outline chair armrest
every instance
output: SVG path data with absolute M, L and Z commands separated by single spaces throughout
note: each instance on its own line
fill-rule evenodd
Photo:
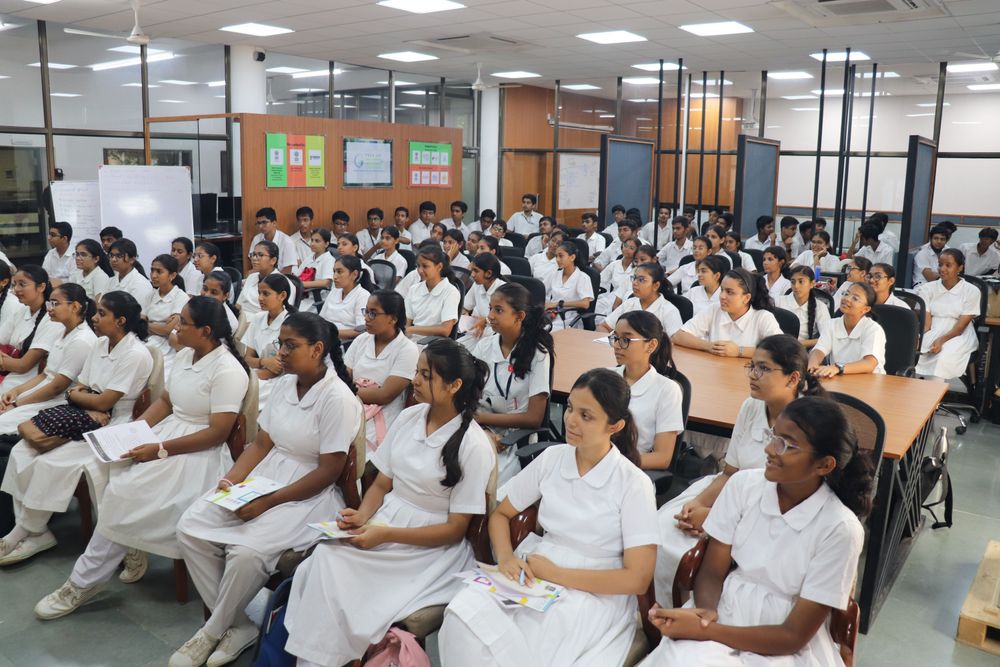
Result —
M 500 440 L 500 444 L 505 447 L 518 446 L 532 435 L 539 434 L 551 434 L 549 428 L 525 428 L 509 429 Z
M 417 341 L 416 341 L 419 345 L 423 345 L 425 346 L 436 340 L 443 339 L 447 337 L 439 336 L 427 336 Z
M 653 483 L 656 495 L 660 495 L 667 492 L 673 479 L 673 472 L 669 470 L 644 470 L 643 472 L 648 476 Z
M 494 564 L 494 560 L 488 530 L 488 515 L 476 515 L 471 518 L 466 534 L 466 538 L 472 547 L 475 558 L 480 561 L 485 563 Z
M 547 448 L 560 443 L 546 441 L 544 442 L 539 442 L 520 447 L 516 450 L 516 454 L 522 466 L 523 467 Z
M 538 505 L 536 504 L 527 508 L 510 519 L 510 524 L 511 545 L 515 550 L 527 536 L 536 529 L 538 514 Z

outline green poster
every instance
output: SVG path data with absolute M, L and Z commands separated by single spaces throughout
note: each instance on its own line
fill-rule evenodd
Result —
M 266 187 L 287 187 L 287 156 L 286 135 L 282 133 L 266 133 L 267 168 Z
M 325 187 L 325 137 L 317 135 L 307 135 L 305 138 L 306 162 L 306 187 Z
M 451 177 L 452 171 L 451 144 L 410 141 L 409 146 L 409 183 L 411 187 L 435 187 L 448 188 L 452 186 L 453 181 Z

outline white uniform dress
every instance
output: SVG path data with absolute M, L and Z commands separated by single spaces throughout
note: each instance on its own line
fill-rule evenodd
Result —
M 738 626 L 781 625 L 800 598 L 837 609 L 845 609 L 851 593 L 864 538 L 863 525 L 825 483 L 808 498 L 782 515 L 778 504 L 777 485 L 765 479 L 763 470 L 745 470 L 735 474 L 723 489 L 704 525 L 705 531 L 715 539 L 732 547 L 732 557 L 737 567 L 726 576 L 718 606 L 718 623 Z M 718 642 L 662 639 L 657 649 L 641 663 L 641 667 L 682 666 L 693 665 L 717 667 L 841 667 L 843 662 L 829 632 L 828 623 L 824 623 L 813 638 L 797 653 L 785 656 L 763 656 L 746 651 L 738 651 Z
M 361 656 L 370 645 L 381 640 L 391 624 L 420 609 L 449 602 L 463 584 L 451 575 L 470 568 L 474 563 L 470 544 L 464 539 L 454 544 L 430 548 L 390 542 L 366 551 L 338 541 L 321 543 L 296 571 L 288 603 L 285 624 L 289 634 L 286 650 L 299 658 L 330 667 L 339 667 Z M 420 404 L 402 411 L 372 460 L 380 472 L 393 480 L 393 487 L 371 520 L 396 527 L 417 528 L 444 523 L 450 514 L 481 514 L 486 511 L 486 485 L 496 463 L 492 446 L 478 424 L 471 422 L 460 445 L 458 457 L 464 475 L 453 488 L 441 485 L 445 472 L 441 457 L 442 447 L 461 425 L 460 415 L 428 435 L 425 428 L 429 404 Z
M 73 283 L 77 284 L 83 287 L 88 297 L 96 301 L 98 296 L 108 291 L 108 286 L 111 279 L 101 268 L 95 267 L 89 274 L 84 275 L 82 270 L 78 269 L 74 269 L 71 273 L 67 281 Z
M 678 309 L 661 295 L 657 295 L 656 299 L 651 303 L 649 307 L 644 309 L 639 298 L 634 296 L 627 298 L 605 319 L 605 323 L 613 329 L 622 315 L 628 312 L 640 310 L 645 310 L 656 316 L 660 321 L 667 335 L 671 336 L 682 328 L 683 323 Z
M 383 387 L 388 377 L 399 377 L 411 382 L 415 375 L 420 352 L 418 346 L 403 334 L 399 333 L 377 355 L 375 351 L 375 336 L 366 332 L 360 334 L 352 343 L 344 354 L 344 364 L 351 372 L 356 384 L 367 380 Z M 405 406 L 407 392 L 403 391 L 390 402 L 382 406 L 380 413 L 388 430 Z M 370 443 L 375 441 L 377 415 L 373 414 L 366 419 L 366 438 Z M 373 453 L 374 449 L 370 449 L 369 454 Z
M 371 293 L 359 285 L 355 285 L 345 297 L 341 288 L 332 288 L 329 292 L 319 313 L 321 317 L 337 326 L 338 330 L 352 330 L 359 326 L 364 326 L 365 322 L 362 310 L 366 308 Z
M 7 345 L 11 343 L 15 325 L 23 312 L 29 310 L 17 298 L 12 291 L 8 290 L 2 297 L 2 305 L 0 305 L 0 345 Z
M 569 302 L 595 298 L 593 287 L 590 276 L 578 268 L 573 271 L 567 280 L 563 278 L 564 274 L 561 269 L 551 274 L 545 282 L 546 290 L 546 300 L 554 302 L 565 301 Z M 574 312 L 568 312 L 565 317 L 558 315 L 553 319 L 552 326 L 553 331 L 567 328 L 566 319 L 572 321 L 576 316 Z M 576 323 L 575 328 L 584 328 L 581 321 Z
M 180 277 L 184 280 L 184 291 L 190 296 L 197 296 L 201 295 L 204 277 L 202 273 L 195 267 L 193 261 L 189 260 L 179 272 Z
M 678 246 L 676 240 L 672 240 L 661 248 L 658 253 L 657 257 L 665 271 L 672 272 L 678 268 L 680 260 L 684 257 L 691 254 L 693 246 L 693 242 L 689 238 L 685 238 L 681 246 Z
M 422 281 L 418 283 L 411 288 L 405 301 L 405 306 L 407 317 L 416 326 L 435 326 L 450 320 L 457 320 L 460 301 L 460 291 L 446 279 L 442 279 L 432 289 L 428 289 L 426 282 Z M 417 334 L 414 338 L 423 338 L 426 334 Z
M 463 304 L 463 310 L 470 311 L 473 317 L 486 319 L 489 312 L 491 298 L 497 289 L 507 283 L 497 277 L 488 289 L 477 283 L 466 293 Z M 467 332 L 459 338 L 458 342 L 471 350 L 482 340 L 493 334 L 491 326 L 486 321 L 481 335 L 477 336 Z
M 250 316 L 261 312 L 261 308 L 259 302 L 259 285 L 262 278 L 260 272 L 255 272 L 248 275 L 244 281 L 237 303 L 245 317 L 249 318 Z M 289 288 L 288 303 L 294 303 L 296 298 L 296 290 L 295 285 L 289 283 Z M 266 274 L 263 278 L 267 278 Z
M 76 382 L 97 341 L 97 337 L 87 323 L 81 323 L 71 331 L 65 333 L 53 345 L 48 356 L 44 373 L 45 377 L 43 382 L 27 393 L 33 393 L 49 384 L 59 375 L 66 377 L 72 383 Z M 44 409 L 66 403 L 63 392 L 45 401 L 27 404 L 0 413 L 0 435 L 13 435 L 18 433 L 17 428 L 19 424 L 30 419 Z
M 765 281 L 768 286 L 768 290 L 769 294 L 773 300 L 777 300 L 778 297 L 784 295 L 791 287 L 791 283 L 789 279 L 779 274 L 778 278 L 772 283 L 765 276 Z
M 14 318 L 7 340 L 0 343 L 7 344 L 19 349 L 34 330 L 34 336 L 31 340 L 29 350 L 42 350 L 47 356 L 65 332 L 63 325 L 51 319 L 44 306 L 32 314 L 29 308 L 23 307 L 14 311 Z M 0 391 L 5 392 L 15 388 L 33 378 L 38 374 L 38 364 L 21 373 L 10 372 L 5 378 L 0 378 Z M 13 298 L 13 294 L 8 294 L 8 299 Z M 47 358 L 43 355 L 42 360 Z
M 675 288 L 679 288 L 679 293 L 687 292 L 693 288 L 693 286 L 698 284 L 696 268 L 697 261 L 691 261 L 680 266 L 668 276 L 668 280 Z
M 479 405 L 480 412 L 511 414 L 523 413 L 527 411 L 530 398 L 537 395 L 548 395 L 551 391 L 549 380 L 550 376 L 551 359 L 547 352 L 536 350 L 528 371 L 522 379 L 516 376 L 509 356 L 505 357 L 501 349 L 500 334 L 492 334 L 483 338 L 473 350 L 473 355 L 487 364 L 489 372 Z M 510 447 L 499 454 L 497 486 L 501 486 L 514 477 L 520 470 L 520 464 L 515 452 L 516 447 Z M 502 435 L 509 429 L 492 427 L 496 432 Z
M 94 455 L 89 445 L 81 440 L 66 443 L 42 455 L 22 441 L 13 448 L 0 490 L 10 494 L 15 499 L 15 515 L 21 507 L 48 512 L 65 512 L 72 498 L 81 475 L 86 476 L 93 499 L 99 502 L 103 496 L 108 480 L 110 465 L 101 462 Z M 134 403 L 146 386 L 154 364 L 148 349 L 134 334 L 127 334 L 109 353 L 107 337 L 98 338 L 78 378 L 79 384 L 100 393 L 107 389 L 117 391 L 123 394 L 112 410 L 110 426 L 131 421 Z
M 586 474 L 580 477 L 573 445 L 551 446 L 509 483 L 507 499 L 519 512 L 540 501 L 538 523 L 545 531 L 544 538 L 527 538 L 516 553 L 533 552 L 544 556 L 560 567 L 599 570 L 622 568 L 624 550 L 657 543 L 654 490 L 651 480 L 614 447 Z M 521 606 L 504 607 L 482 588 L 468 586 L 450 601 L 438 643 L 443 666 L 552 667 L 621 665 L 633 640 L 636 626 L 636 597 L 632 595 L 592 594 L 568 588 L 544 614 Z
M 825 329 L 821 329 L 819 338 L 814 348 L 829 356 L 829 364 L 846 364 L 862 360 L 868 356 L 876 357 L 877 365 L 872 372 L 876 374 L 884 374 L 886 338 L 883 328 L 868 316 L 861 318 L 850 333 L 847 332 L 843 317 L 833 318 Z
M 267 322 L 270 315 L 266 312 L 261 312 L 249 318 L 249 325 L 240 342 L 256 351 L 258 358 L 262 359 L 276 356 L 279 349 L 278 339 L 282 325 L 289 313 L 284 307 L 274 318 L 271 322 Z M 267 403 L 273 381 L 279 378 L 263 379 L 258 378 L 258 405 L 259 411 L 263 411 Z
M 660 433 L 671 432 L 679 434 L 684 430 L 682 406 L 683 394 L 681 387 L 677 382 L 659 373 L 651 366 L 643 376 L 630 387 L 630 396 L 629 409 L 633 416 L 638 434 L 637 446 L 640 453 L 649 453 L 653 451 L 655 438 Z M 612 370 L 624 376 L 624 366 L 619 366 Z
M 404 298 L 408 296 L 410 289 L 421 281 L 418 270 L 412 270 L 407 273 L 400 282 L 398 282 L 394 288 L 397 293 L 401 294 Z
M 678 495 L 660 507 L 657 513 L 660 535 L 660 541 L 654 578 L 654 584 L 657 600 L 662 607 L 672 607 L 672 587 L 677 567 L 684 554 L 696 544 L 697 538 L 688 536 L 677 527 L 677 521 L 674 517 L 682 510 L 684 505 L 693 500 L 717 478 L 719 474 L 711 474 L 696 480 Z M 750 397 L 742 404 L 735 421 L 731 438 L 725 454 L 725 464 L 739 470 L 763 468 L 766 462 L 764 431 L 769 425 L 764 401 Z
M 842 261 L 840 258 L 828 252 L 820 258 L 818 265 L 822 272 L 839 272 Z M 811 249 L 807 249 L 798 255 L 791 264 L 794 265 L 801 265 L 815 268 L 817 264 L 815 261 L 814 255 Z
M 683 325 L 682 330 L 704 340 L 711 342 L 730 341 L 744 347 L 754 347 L 764 338 L 771 335 L 778 335 L 782 332 L 773 314 L 769 311 L 750 308 L 742 316 L 735 320 L 717 305 L 695 315 Z
M 150 295 L 153 293 L 154 289 L 148 279 L 139 273 L 137 269 L 134 268 L 122 278 L 116 272 L 111 276 L 106 287 L 104 294 L 116 291 L 121 291 L 126 292 L 133 296 L 140 306 L 148 302 Z
M 963 332 L 943 344 L 940 354 L 931 354 L 927 352 L 938 337 L 952 329 L 962 315 L 980 316 L 980 290 L 961 278 L 956 285 L 949 290 L 938 280 L 919 286 L 916 291 L 925 301 L 927 311 L 932 317 L 930 330 L 924 333 L 920 357 L 916 366 L 916 374 L 949 379 L 961 377 L 965 373 L 971 353 L 979 346 L 974 324 L 970 322 Z
M 722 290 L 718 287 L 709 297 L 706 292 L 705 287 L 699 284 L 694 286 L 687 292 L 686 296 L 693 306 L 693 314 L 697 314 L 710 308 L 719 306 L 719 298 Z
M 893 248 L 888 244 L 884 242 L 880 242 L 877 249 L 873 249 L 869 246 L 864 246 L 856 251 L 855 257 L 860 257 L 868 259 L 874 264 L 879 263 L 893 264 L 894 254 Z
M 203 450 L 142 463 L 114 467 L 100 506 L 97 532 L 107 539 L 118 544 L 174 559 L 182 557 L 176 538 L 176 526 L 182 514 L 216 484 L 234 462 L 224 441 Z M 208 427 L 211 414 L 239 413 L 249 384 L 249 377 L 226 345 L 222 344 L 194 363 L 194 349 L 186 348 L 178 352 L 168 384 L 172 413 L 152 428 L 160 442 L 193 434 Z
M 529 260 L 529 264 L 532 272 L 532 276 L 544 283 L 549 276 L 559 270 L 555 255 L 550 259 L 544 251 L 532 256 Z
M 330 285 L 332 286 L 333 275 L 335 260 L 331 254 L 327 251 L 323 251 L 316 257 L 310 250 L 310 255 L 299 267 L 297 275 L 301 276 L 302 272 L 306 269 L 311 268 L 315 270 L 313 278 L 310 280 L 316 281 L 327 280 L 331 281 Z M 329 295 L 329 289 L 323 289 L 319 291 L 321 301 Z M 305 308 L 306 304 L 301 304 Z
M 622 265 L 622 259 L 617 259 L 608 264 L 600 273 L 600 285 L 607 291 L 598 295 L 597 312 L 603 315 L 607 315 L 614 310 L 615 298 L 619 291 L 625 288 L 631 293 L 631 279 L 634 273 L 635 267 L 634 263 L 630 263 L 627 267 Z
M 808 330 L 808 312 L 809 302 L 808 298 L 802 305 L 797 303 L 794 294 L 785 294 L 775 299 L 776 306 L 794 313 L 799 318 L 800 326 L 798 340 L 807 340 L 819 337 Z M 821 332 L 826 328 L 830 326 L 831 318 L 828 307 L 825 302 L 817 298 L 814 307 L 814 332 Z
M 173 286 L 166 296 L 162 296 L 157 288 L 153 291 L 146 302 L 142 304 L 143 313 L 149 322 L 163 323 L 174 315 L 179 315 L 181 311 L 188 301 L 190 297 L 186 292 L 177 286 Z M 176 351 L 171 347 L 167 336 L 150 334 L 147 343 L 150 347 L 154 347 L 160 351 L 163 358 L 164 378 L 168 377 L 175 357 Z

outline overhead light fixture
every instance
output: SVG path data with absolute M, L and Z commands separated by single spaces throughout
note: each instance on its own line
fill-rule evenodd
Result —
M 141 57 L 134 57 L 124 59 L 95 64 L 88 67 L 93 71 L 102 71 L 126 67 L 141 65 Z M 147 63 L 169 60 L 175 57 L 173 53 L 167 52 L 162 52 L 147 57 Z
M 23 24 L 10 23 L 0 19 L 0 31 L 10 30 L 17 28 L 22 27 Z
M 214 81 L 206 82 L 207 87 L 222 87 L 226 85 L 226 81 L 224 80 L 216 80 L 218 81 Z
M 929 102 L 927 103 L 918 103 L 914 106 L 925 108 L 932 108 L 936 107 L 936 102 Z M 949 107 L 951 103 L 945 102 L 941 106 Z
M 576 37 L 602 45 L 647 41 L 647 38 L 632 32 L 620 30 L 602 32 L 578 34 Z
M 423 105 L 415 103 L 405 103 L 397 105 L 398 107 L 409 108 L 413 108 L 422 109 Z
M 413 82 L 399 80 L 394 80 L 394 86 L 402 86 L 417 85 Z M 378 85 L 384 85 L 386 86 L 390 83 L 386 80 L 374 82 Z
M 495 72 L 490 75 L 499 78 L 514 79 L 537 78 L 542 75 L 536 73 L 525 71 L 507 71 L 503 72 Z
M 661 71 L 660 63 L 644 63 L 632 65 L 633 68 L 645 71 Z M 662 71 L 677 71 L 679 67 L 678 63 L 664 62 L 662 66 Z M 687 69 L 686 65 L 683 69 Z
M 704 83 L 709 86 L 718 86 L 718 80 L 712 79 L 707 79 Z M 723 86 L 733 85 L 733 82 L 728 80 L 723 79 Z M 702 85 L 703 81 L 691 79 L 693 84 Z
M 615 115 L 613 114 L 601 114 L 600 113 L 599 118 L 615 118 Z
M 292 78 L 295 79 L 311 78 L 323 76 L 329 76 L 329 69 L 322 69 L 320 70 L 302 70 L 292 74 Z M 343 70 L 334 68 L 333 73 L 335 75 L 343 73 Z
M 287 66 L 278 66 L 276 67 L 267 68 L 265 71 L 269 73 L 280 74 L 294 74 L 298 73 L 307 72 L 306 68 L 291 67 Z M 321 71 L 326 72 L 326 69 Z
M 906 114 L 906 117 L 932 117 L 936 114 L 932 113 L 918 113 L 914 114 Z
M 141 47 L 134 45 L 124 45 L 113 47 L 107 49 L 108 51 L 138 55 L 141 53 Z M 164 50 L 147 47 L 147 56 L 162 53 L 164 52 Z
M 741 23 L 733 21 L 726 21 L 722 22 L 717 22 L 697 24 L 691 24 L 678 26 L 683 30 L 702 37 L 721 36 L 726 35 L 751 33 L 755 31 L 751 28 Z
M 658 101 L 657 99 L 653 98 L 632 98 L 627 100 L 628 102 L 637 103 L 654 103 Z
M 901 76 L 897 73 L 892 71 L 878 72 L 875 78 L 898 78 Z M 860 72 L 856 74 L 856 78 L 872 79 L 872 72 Z
M 237 24 L 223 27 L 218 29 L 221 31 L 243 34 L 259 37 L 267 37 L 295 32 L 291 29 L 275 26 L 273 26 L 252 22 Z
M 25 0 L 36 4 L 40 4 L 44 5 L 53 4 L 60 1 L 61 0 Z
M 812 95 L 791 95 L 787 96 L 782 96 L 783 99 L 790 100 L 809 100 L 816 99 L 816 96 Z
M 825 89 L 825 96 L 830 96 L 843 95 L 845 91 L 842 89 Z M 820 89 L 815 89 L 810 91 L 813 95 L 820 96 L 824 92 Z
M 130 83 L 121 84 L 122 87 L 134 87 L 141 88 L 143 83 L 139 82 L 132 82 Z M 156 84 L 149 84 L 148 87 L 151 88 L 159 88 L 160 86 Z
M 409 12 L 414 13 L 421 14 L 465 8 L 465 5 L 449 0 L 381 0 L 375 4 L 382 6 Z
M 776 72 L 768 72 L 768 78 L 779 80 L 796 80 L 809 79 L 813 78 L 813 75 L 807 72 L 801 71 L 780 71 Z
M 289 89 L 289 92 L 298 93 L 307 93 L 322 92 L 326 92 L 326 89 L 322 88 L 315 88 L 304 87 L 300 88 Z
M 649 77 L 627 77 L 622 79 L 623 83 L 635 85 L 655 85 L 660 83 L 659 78 Z
M 50 61 L 48 64 L 49 69 L 62 70 L 66 70 L 75 68 L 77 66 L 73 65 L 65 64 L 53 62 Z M 40 62 L 36 62 L 28 65 L 30 67 L 41 67 Z
M 197 82 L 182 80 L 166 79 L 168 80 L 159 80 L 159 83 L 183 86 L 187 86 L 196 85 Z
M 950 73 L 965 73 L 978 72 L 995 71 L 1000 69 L 996 62 L 986 61 L 982 62 L 947 64 L 947 71 Z
M 846 51 L 841 51 L 839 52 L 828 52 L 826 56 L 827 62 L 843 62 L 848 59 Z M 852 51 L 850 54 L 850 61 L 864 61 L 871 60 L 869 56 L 863 52 L 859 51 Z M 823 53 L 820 52 L 809 54 L 812 58 L 819 61 L 823 61 Z
M 983 91 L 1000 90 L 1000 83 L 992 83 L 988 84 L 974 84 L 966 86 L 968 89 L 974 91 Z
M 11 77 L 7 75 L 0 75 L 0 80 L 4 79 L 8 79 Z
M 438 56 L 411 51 L 403 51 L 380 54 L 377 56 L 380 58 L 401 62 L 408 62 L 406 63 L 438 60 Z
M 816 107 L 794 107 L 790 110 L 794 111 L 801 112 L 815 111 L 819 111 L 820 110 Z
M 595 90 L 599 90 L 601 87 L 590 84 L 562 84 L 559 86 L 563 89 L 574 91 Z
M 956 125 L 981 125 L 981 121 L 952 121 L 951 124 Z
M 417 96 L 434 95 L 438 94 L 434 91 L 428 91 L 420 89 L 416 89 L 414 90 L 409 90 L 401 91 L 402 94 L 412 95 Z
M 50 93 L 50 97 L 73 98 L 80 97 L 82 94 L 64 93 L 54 93 Z
M 161 99 L 163 100 L 157 100 L 162 103 L 175 104 L 184 104 L 185 102 L 181 100 L 165 99 Z

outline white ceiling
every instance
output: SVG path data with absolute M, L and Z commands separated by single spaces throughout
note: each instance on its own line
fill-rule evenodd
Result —
M 726 70 L 729 80 L 745 71 L 749 82 L 762 70 L 804 69 L 818 72 L 818 64 L 807 54 L 825 47 L 836 51 L 848 46 L 866 52 L 885 69 L 894 69 L 907 76 L 935 75 L 939 60 L 959 61 L 955 51 L 991 55 L 1000 51 L 1000 0 L 940 0 L 949 17 L 821 29 L 812 27 L 764 0 L 462 0 L 467 9 L 419 15 L 379 6 L 372 0 L 145 0 L 141 9 L 141 24 L 156 46 L 158 38 L 178 38 L 208 43 L 251 44 L 274 52 L 467 80 L 474 76 L 476 62 L 482 62 L 487 82 L 491 72 L 516 69 L 535 71 L 543 76 L 531 83 L 608 81 L 619 75 L 643 75 L 630 67 L 636 63 L 681 57 L 698 79 L 702 70 Z M 0 14 L 7 19 L 32 18 L 96 30 L 128 32 L 133 25 L 127 0 L 64 0 L 44 6 L 20 0 L 0 0 Z M 519 46 L 495 49 L 485 45 L 465 54 L 405 44 L 410 41 L 489 33 L 519 42 Z M 698 37 L 679 29 L 678 25 L 734 19 L 754 27 L 755 33 L 712 38 Z M 262 39 L 217 31 L 222 26 L 250 21 L 292 28 L 295 32 Z M 578 39 L 575 34 L 607 30 L 629 30 L 647 37 L 647 42 L 602 46 Z M 377 58 L 378 53 L 408 49 L 435 53 L 441 60 L 407 64 Z M 778 82 L 784 92 L 818 87 L 818 80 L 807 82 Z

